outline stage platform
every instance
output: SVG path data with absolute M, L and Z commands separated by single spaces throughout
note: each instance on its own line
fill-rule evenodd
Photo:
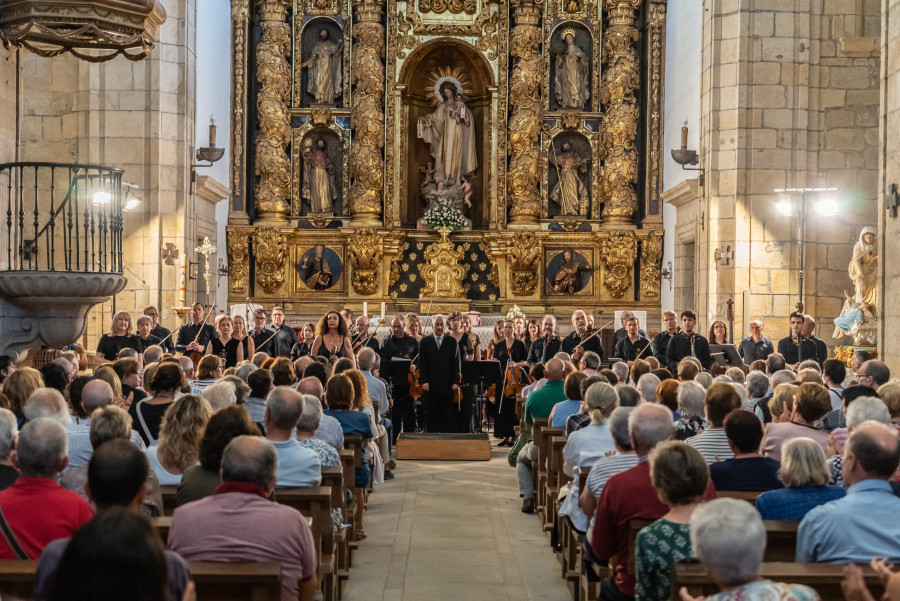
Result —
M 398 460 L 427 460 L 450 461 L 488 461 L 491 457 L 491 444 L 487 433 L 465 434 L 467 433 L 411 434 L 403 433 L 398 438 L 396 446 L 396 456 Z

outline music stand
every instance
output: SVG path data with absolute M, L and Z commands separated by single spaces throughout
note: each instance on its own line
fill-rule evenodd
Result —
M 390 362 L 390 367 L 391 383 L 393 388 L 405 391 L 408 396 L 409 384 L 408 376 L 410 373 L 410 366 L 412 362 L 410 359 L 402 358 L 392 358 Z
M 483 425 L 484 411 L 484 405 L 488 400 L 484 392 L 489 388 L 491 384 L 496 384 L 497 389 L 502 388 L 503 376 L 500 362 L 496 360 L 482 361 L 463 362 L 463 381 L 473 382 L 477 382 L 478 392 L 474 398 L 475 402 L 474 413 L 480 418 Z
M 744 367 L 744 362 L 740 357 L 734 344 L 710 344 L 710 354 L 720 366 L 730 367 L 734 366 L 739 367 Z

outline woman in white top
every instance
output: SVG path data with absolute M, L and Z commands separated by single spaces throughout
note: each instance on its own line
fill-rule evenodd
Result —
M 212 413 L 212 408 L 206 399 L 195 395 L 183 395 L 176 400 L 166 412 L 162 420 L 158 445 L 148 447 L 146 451 L 149 464 L 156 475 L 161 485 L 176 485 L 180 483 L 183 471 L 198 463 L 199 444 Z

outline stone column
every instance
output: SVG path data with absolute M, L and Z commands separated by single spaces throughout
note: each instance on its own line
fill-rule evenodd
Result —
M 257 78 L 260 85 L 257 102 L 259 125 L 259 133 L 256 139 L 256 173 L 259 177 L 255 201 L 258 219 L 267 222 L 285 223 L 289 208 L 288 199 L 290 194 L 291 164 L 286 149 L 290 142 L 291 129 L 288 111 L 288 103 L 291 87 L 291 73 L 288 58 L 291 46 L 291 27 L 286 21 L 291 0 L 256 0 L 261 19 L 261 40 L 256 48 Z
M 635 25 L 635 12 L 641 5 L 641 0 L 605 0 L 605 10 L 608 16 L 608 28 L 604 34 L 603 61 L 600 95 L 604 115 L 601 125 L 601 143 L 604 149 L 605 159 L 601 174 L 601 186 L 604 198 L 602 217 L 603 224 L 630 224 L 637 209 L 637 196 L 634 185 L 638 182 L 639 162 L 635 141 L 637 134 L 639 115 L 635 94 L 640 82 L 640 59 L 635 45 L 639 38 L 639 33 Z
M 232 106 L 231 123 L 231 200 L 228 222 L 234 224 L 250 224 L 247 208 L 246 156 L 247 140 L 247 87 L 244 80 L 249 70 L 249 0 L 232 0 L 232 41 L 231 102 Z
M 541 210 L 541 199 L 537 189 L 540 178 L 540 160 L 539 139 L 542 123 L 542 108 L 540 98 L 542 75 L 542 60 L 538 50 L 541 39 L 540 19 L 543 4 L 532 0 L 513 0 L 515 25 L 510 33 L 510 54 L 514 59 L 514 66 L 509 81 L 509 101 L 512 111 L 508 125 L 508 150 L 510 161 L 507 177 L 507 186 L 510 205 L 510 226 L 538 226 Z
M 353 48 L 351 71 L 352 83 L 355 87 L 352 100 L 351 115 L 354 137 L 349 164 L 351 181 L 350 202 L 351 225 L 380 225 L 383 205 L 384 177 L 384 109 L 384 26 L 380 23 L 384 7 L 384 0 L 352 0 L 356 13 L 356 21 L 353 26 L 353 33 L 356 43 Z

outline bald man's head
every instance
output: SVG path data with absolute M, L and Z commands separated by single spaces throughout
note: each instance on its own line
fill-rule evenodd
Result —
M 554 381 L 563 380 L 565 373 L 565 366 L 564 362 L 556 358 L 552 358 L 547 362 L 545 370 L 545 376 L 547 380 Z
M 223 454 L 221 469 L 222 482 L 241 482 L 255 484 L 269 490 L 274 486 L 276 480 L 277 466 L 277 454 L 274 446 L 263 438 L 252 436 L 242 435 L 234 438 L 226 447 Z
M 321 381 L 316 376 L 308 376 L 310 377 L 305 377 L 300 380 L 297 386 L 297 391 L 303 394 L 308 394 L 316 397 L 317 399 L 321 399 L 324 391 Z
M 114 399 L 114 394 L 110 385 L 103 380 L 95 379 L 87 383 L 84 387 L 82 393 L 82 405 L 86 414 L 90 416 L 94 410 L 107 406 L 113 403 Z
M 881 423 L 872 421 L 865 421 L 854 429 L 845 448 L 842 469 L 847 486 L 869 479 L 887 480 L 891 478 L 900 463 L 900 440 L 897 433 L 893 428 Z

